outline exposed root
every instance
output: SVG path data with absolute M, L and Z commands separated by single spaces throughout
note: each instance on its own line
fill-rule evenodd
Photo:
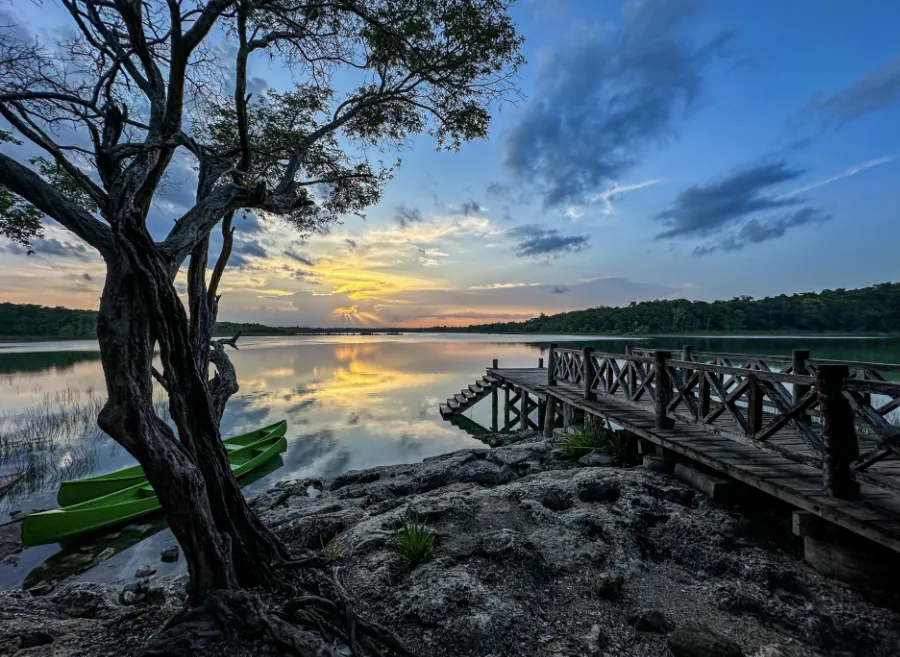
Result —
M 317 630 L 330 638 L 344 643 L 349 647 L 354 657 L 375 656 L 380 657 L 387 654 L 415 657 L 415 654 L 387 629 L 377 623 L 363 619 L 355 610 L 351 597 L 339 579 L 340 567 L 334 566 L 330 579 L 324 576 L 318 580 L 319 595 L 307 594 L 292 599 L 283 607 L 283 617 L 296 619 L 301 625 Z M 387 653 L 381 649 L 388 649 Z
M 334 567 L 330 575 L 321 569 L 311 568 L 302 573 L 301 594 L 282 604 L 280 609 L 271 608 L 256 594 L 243 590 L 234 591 L 228 590 L 215 591 L 198 607 L 184 610 L 171 619 L 164 629 L 152 640 L 143 653 L 144 657 L 192 657 L 215 654 L 256 654 L 261 643 L 278 654 L 306 657 L 338 657 L 341 646 L 347 646 L 354 657 L 415 657 L 414 653 L 389 631 L 377 623 L 363 619 L 355 610 L 351 597 L 339 579 L 340 568 Z

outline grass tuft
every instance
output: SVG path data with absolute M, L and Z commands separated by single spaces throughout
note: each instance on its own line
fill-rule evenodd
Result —
M 323 555 L 330 561 L 336 561 L 340 558 L 341 554 L 340 544 L 339 544 L 336 536 L 334 537 L 326 544 L 320 535 L 320 544 Z
M 559 443 L 564 458 L 578 458 L 592 452 L 600 452 L 614 457 L 618 463 L 623 464 L 627 458 L 627 441 L 622 439 L 620 435 L 608 428 L 600 426 L 596 426 L 588 429 L 577 429 L 565 435 Z
M 412 517 L 403 521 L 396 531 L 393 540 L 393 546 L 404 560 L 413 566 L 417 565 L 425 561 L 433 550 L 435 539 L 435 533 L 416 517 Z

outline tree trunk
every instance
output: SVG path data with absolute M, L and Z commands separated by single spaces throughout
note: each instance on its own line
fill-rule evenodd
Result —
M 290 557 L 285 547 L 250 509 L 233 476 L 218 430 L 220 414 L 214 409 L 207 386 L 207 378 L 199 369 L 189 330 L 187 314 L 175 290 L 168 264 L 149 239 L 132 235 L 121 247 L 122 259 L 108 264 L 107 281 L 101 301 L 98 331 L 109 400 L 100 416 L 101 427 L 139 459 L 159 497 L 173 531 L 184 550 L 191 577 L 191 602 L 198 602 L 214 589 L 272 584 L 278 581 L 277 564 Z M 172 418 L 178 430 L 178 438 L 152 411 L 152 362 L 154 342 L 158 342 Z
M 169 427 L 153 411 L 152 361 L 153 353 L 149 314 L 144 304 L 141 288 L 129 265 L 124 262 L 109 263 L 98 319 L 98 336 L 108 398 L 97 420 L 101 428 L 123 446 L 139 461 L 159 498 L 171 529 L 182 547 L 190 574 L 190 602 L 197 604 L 212 590 L 236 587 L 238 581 L 230 553 L 229 536 L 219 530 L 213 516 L 202 475 Z

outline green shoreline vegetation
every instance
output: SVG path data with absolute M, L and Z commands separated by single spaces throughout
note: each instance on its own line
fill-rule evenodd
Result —
M 838 289 L 754 299 L 747 296 L 711 302 L 680 299 L 634 302 L 624 307 L 601 307 L 540 316 L 524 321 L 453 327 L 436 326 L 422 329 L 364 328 L 271 327 L 256 323 L 217 322 L 214 335 L 283 336 L 317 334 L 381 334 L 401 330 L 406 333 L 421 332 L 592 334 L 632 336 L 675 335 L 832 335 L 879 336 L 896 334 L 900 325 L 900 283 L 884 283 L 852 290 Z M 97 311 L 0 302 L 0 339 L 11 340 L 89 339 L 95 336 Z

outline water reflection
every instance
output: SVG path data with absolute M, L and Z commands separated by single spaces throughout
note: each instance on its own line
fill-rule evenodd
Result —
M 283 338 L 248 338 L 232 356 L 239 377 L 240 391 L 227 406 L 222 426 L 223 435 L 242 433 L 285 418 L 288 422 L 288 447 L 281 466 L 244 489 L 252 496 L 282 479 L 334 476 L 351 469 L 414 461 L 462 448 L 484 445 L 475 437 L 492 426 L 491 405 L 486 399 L 449 423 L 440 419 L 437 404 L 481 377 L 494 357 L 505 367 L 535 367 L 550 341 L 573 348 L 592 343 L 598 350 L 620 352 L 636 339 L 595 338 L 580 342 L 558 336 L 532 336 L 537 344 L 523 343 L 520 336 L 415 335 L 411 336 L 326 336 Z M 129 454 L 94 427 L 92 418 L 89 428 L 60 423 L 55 432 L 32 430 L 28 440 L 5 440 L 16 448 L 3 449 L 0 437 L 0 476 L 25 469 L 30 475 L 0 497 L 0 511 L 55 507 L 55 493 L 61 479 L 113 471 L 133 463 Z M 23 416 L 38 416 L 45 399 L 70 394 L 94 405 L 104 386 L 95 344 L 86 343 L 54 352 L 50 343 L 0 350 L 0 436 L 8 436 Z M 744 340 L 671 338 L 648 339 L 644 344 L 674 349 L 689 341 L 699 350 L 787 353 L 794 347 L 809 348 L 815 357 L 900 361 L 900 340 L 839 340 L 785 339 Z M 82 575 L 86 578 L 113 579 L 129 576 L 143 563 L 158 565 L 158 550 L 173 540 L 168 529 L 147 539 L 139 532 L 112 558 Z M 54 580 L 57 564 L 73 554 L 71 546 L 40 546 L 21 553 L 17 565 L 0 562 L 0 587 L 20 586 L 28 573 L 53 556 L 46 570 Z M 97 561 L 80 556 L 74 560 L 89 568 Z M 94 554 L 86 545 L 73 548 L 82 554 Z

